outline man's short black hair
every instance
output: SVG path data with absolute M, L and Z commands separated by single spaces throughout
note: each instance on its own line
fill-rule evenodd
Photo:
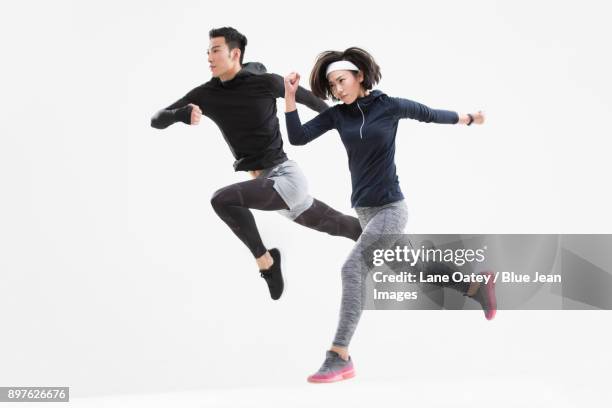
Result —
M 224 37 L 226 43 L 230 51 L 233 49 L 237 48 L 241 50 L 240 59 L 240 63 L 242 66 L 245 49 L 247 42 L 247 38 L 242 34 L 235 29 L 231 27 L 222 27 L 220 28 L 215 28 L 209 31 L 209 38 Z

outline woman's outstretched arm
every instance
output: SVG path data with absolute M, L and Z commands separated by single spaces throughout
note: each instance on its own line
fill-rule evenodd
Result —
M 485 117 L 483 112 L 479 111 L 475 113 L 465 114 L 459 114 L 453 111 L 438 109 L 434 109 L 422 104 L 408 99 L 398 98 L 391 98 L 397 110 L 397 114 L 399 118 L 408 118 L 417 120 L 423 122 L 445 124 L 483 124 Z

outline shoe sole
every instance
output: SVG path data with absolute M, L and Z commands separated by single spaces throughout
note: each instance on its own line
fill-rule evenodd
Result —
M 318 378 L 308 377 L 307 381 L 311 383 L 331 383 L 349 379 L 355 377 L 356 374 L 354 369 L 351 370 L 344 373 L 338 374 L 332 377 L 328 378 Z
M 489 306 L 489 310 L 485 312 L 485 317 L 487 320 L 491 320 L 495 317 L 497 309 L 495 290 L 495 282 L 493 281 L 494 275 L 491 271 L 486 273 L 491 276 L 490 283 L 486 285 L 486 294 Z
M 286 271 L 285 266 L 285 252 L 280 247 L 276 247 L 281 255 L 281 272 L 283 279 L 283 293 L 282 291 L 281 296 L 279 299 L 283 297 L 286 293 L 288 290 L 288 283 Z

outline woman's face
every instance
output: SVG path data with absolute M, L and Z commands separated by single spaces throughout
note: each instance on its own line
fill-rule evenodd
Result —
M 365 91 L 361 84 L 363 81 L 363 75 L 361 71 L 357 72 L 346 70 L 340 70 L 329 73 L 328 77 L 329 86 L 335 98 L 336 98 L 347 104 L 353 103 L 357 98 L 365 95 Z

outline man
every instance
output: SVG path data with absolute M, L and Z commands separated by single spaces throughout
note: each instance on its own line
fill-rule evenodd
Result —
M 213 79 L 193 89 L 175 103 L 157 112 L 151 120 L 151 127 L 163 129 L 178 121 L 196 126 L 204 114 L 218 125 L 236 160 L 234 164 L 235 171 L 248 171 L 254 179 L 224 187 L 214 193 L 211 203 L 215 211 L 252 253 L 262 276 L 267 282 L 272 299 L 277 300 L 282 294 L 284 286 L 278 249 L 267 250 L 262 241 L 250 209 L 276 211 L 301 225 L 333 235 L 346 237 L 356 241 L 362 232 L 357 218 L 342 214 L 310 196 L 308 192 L 306 179 L 296 163 L 288 159 L 284 151 L 276 107 L 276 98 L 284 96 L 284 80 L 280 75 L 266 73 L 265 67 L 259 63 L 242 64 L 247 38 L 230 26 L 209 31 L 208 60 Z M 296 95 L 297 102 L 305 105 L 318 112 L 325 110 L 327 105 L 308 91 L 300 87 Z

